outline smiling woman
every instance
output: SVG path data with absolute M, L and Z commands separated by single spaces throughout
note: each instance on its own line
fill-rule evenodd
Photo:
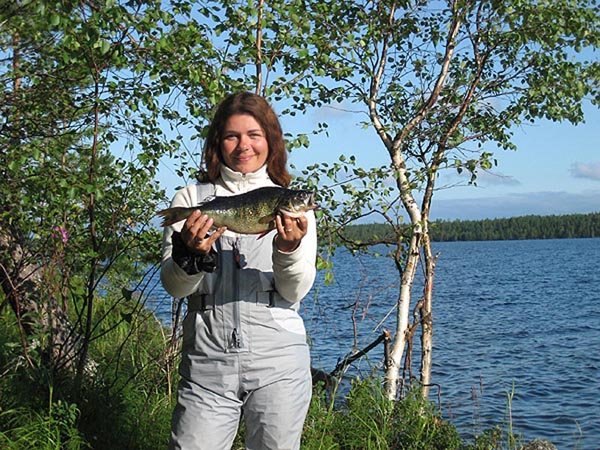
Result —
M 232 169 L 243 174 L 254 172 L 263 166 L 266 162 L 269 151 L 265 132 L 259 123 L 253 116 L 246 114 L 237 114 L 230 117 L 226 122 L 221 145 L 221 154 L 224 161 L 227 166 Z
M 208 181 L 215 183 L 221 176 L 221 169 L 223 165 L 231 169 L 224 157 L 225 146 L 232 151 L 231 156 L 237 156 L 235 148 L 241 144 L 249 147 L 249 141 L 264 138 L 267 144 L 265 165 L 269 178 L 279 186 L 286 187 L 290 184 L 291 178 L 287 168 L 287 153 L 282 129 L 278 118 L 271 106 L 260 96 L 243 93 L 225 98 L 217 110 L 208 131 L 203 154 L 203 160 L 206 166 Z M 226 143 L 226 139 L 232 139 L 232 142 Z M 225 135 L 228 131 L 233 134 L 229 136 Z M 248 136 L 242 136 L 244 131 Z M 245 142 L 239 142 L 243 137 Z
M 273 449 L 278 448 L 298 449 L 303 425 L 310 401 L 312 385 L 309 353 L 303 321 L 298 312 L 300 302 L 312 287 L 316 273 L 316 225 L 311 195 L 305 199 L 311 204 L 299 211 L 282 204 L 280 196 L 295 192 L 287 189 L 290 179 L 286 166 L 286 149 L 277 116 L 263 97 L 249 93 L 237 93 L 229 96 L 220 104 L 208 131 L 204 152 L 208 181 L 188 186 L 177 192 L 171 205 L 175 209 L 185 209 L 189 213 L 185 219 L 165 227 L 161 279 L 165 290 L 175 297 L 187 297 L 188 309 L 183 324 L 183 340 L 178 401 L 173 418 L 171 449 L 208 450 L 231 448 L 241 416 L 245 423 L 247 448 Z M 240 213 L 233 222 L 221 222 L 216 211 L 224 205 Z M 252 222 L 260 224 L 260 229 L 237 227 L 238 222 Z M 221 205 L 211 210 L 208 206 L 215 203 Z M 270 197 L 273 204 L 269 206 L 266 197 Z

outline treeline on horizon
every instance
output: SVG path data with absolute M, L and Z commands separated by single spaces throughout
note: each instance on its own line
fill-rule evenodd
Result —
M 506 218 L 475 220 L 435 220 L 430 225 L 431 239 L 438 242 L 449 241 L 465 241 L 508 240 L 542 239 L 580 238 L 600 237 L 600 213 L 542 216 L 534 215 Z M 348 239 L 363 242 L 374 242 L 381 238 L 392 237 L 390 225 L 382 223 L 350 225 L 345 228 L 345 234 Z

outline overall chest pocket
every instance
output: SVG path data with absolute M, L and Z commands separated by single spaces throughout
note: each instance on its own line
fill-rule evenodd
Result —
M 210 357 L 224 352 L 227 346 L 227 343 L 222 331 L 222 327 L 217 326 L 212 319 L 213 310 L 194 310 L 188 312 L 183 323 L 183 336 L 182 349 L 184 353 L 191 356 Z

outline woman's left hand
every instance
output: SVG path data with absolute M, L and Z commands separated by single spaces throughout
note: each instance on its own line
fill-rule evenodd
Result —
M 303 215 L 295 218 L 282 214 L 276 216 L 275 220 L 278 233 L 275 239 L 275 244 L 280 251 L 288 253 L 294 251 L 299 245 L 303 237 L 307 234 L 308 226 L 307 218 Z

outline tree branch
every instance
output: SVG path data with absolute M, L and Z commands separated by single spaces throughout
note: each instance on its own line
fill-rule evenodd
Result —
M 445 48 L 445 52 L 437 79 L 433 89 L 427 100 L 414 116 L 402 130 L 398 136 L 394 138 L 394 151 L 397 152 L 411 131 L 425 118 L 437 100 L 446 81 L 448 74 L 450 63 L 453 57 L 456 44 L 455 41 L 462 23 L 459 17 L 458 11 L 453 10 L 453 18 L 447 38 Z
M 381 343 L 390 338 L 390 335 L 389 331 L 385 330 L 379 335 L 379 337 L 360 351 L 349 354 L 340 361 L 336 366 L 329 374 L 332 378 L 341 372 L 353 362 L 358 359 L 367 354 L 371 350 Z
M 263 10 L 264 0 L 259 0 L 258 5 L 257 19 L 256 40 L 256 81 L 255 92 L 257 95 L 261 93 L 262 79 L 262 16 Z
M 389 42 L 388 41 L 391 33 L 395 8 L 395 4 L 393 4 L 388 18 L 388 29 L 384 37 L 381 53 L 374 76 L 371 79 L 368 101 L 367 105 L 369 109 L 370 118 L 377 133 L 384 144 L 389 150 L 391 150 L 393 143 L 391 138 L 386 131 L 377 110 L 377 97 L 385 68 Z

